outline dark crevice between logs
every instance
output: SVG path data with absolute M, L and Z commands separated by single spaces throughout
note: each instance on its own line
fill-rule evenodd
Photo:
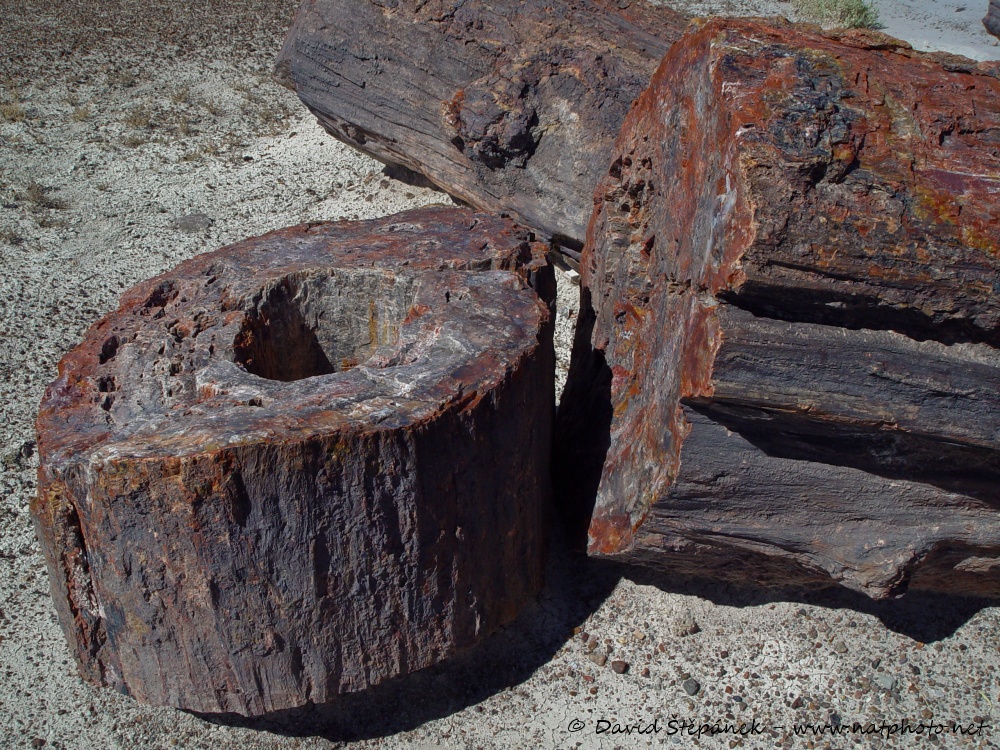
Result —
M 561 509 L 571 544 L 576 549 L 586 549 L 588 529 L 594 508 L 606 456 L 611 444 L 610 430 L 613 416 L 611 397 L 612 374 L 603 352 L 591 345 L 591 337 L 595 320 L 589 289 L 582 288 L 569 375 L 562 398 L 564 403 L 587 404 L 587 408 L 557 415 L 553 448 L 553 483 L 557 507 Z

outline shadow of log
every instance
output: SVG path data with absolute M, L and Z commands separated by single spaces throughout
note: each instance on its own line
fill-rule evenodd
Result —
M 728 607 L 754 607 L 777 602 L 793 602 L 830 609 L 847 609 L 878 618 L 887 629 L 928 644 L 949 637 L 985 607 L 998 605 L 998 600 L 912 589 L 902 599 L 879 601 L 841 587 L 829 587 L 828 580 L 805 568 L 793 569 L 787 561 L 721 548 L 695 558 L 678 556 L 676 560 L 657 554 L 655 567 L 639 559 L 627 562 L 587 557 L 571 549 L 559 533 L 547 566 L 547 583 L 541 595 L 511 626 L 487 639 L 476 648 L 440 664 L 362 692 L 343 695 L 328 703 L 272 713 L 253 720 L 235 715 L 196 715 L 209 722 L 300 737 L 322 737 L 332 742 L 346 742 L 385 737 L 415 729 L 426 722 L 450 716 L 529 679 L 542 666 L 551 660 L 574 632 L 603 603 L 623 577 L 641 585 L 651 585 L 666 592 L 700 597 Z
M 780 602 L 792 602 L 830 609 L 846 609 L 878 618 L 887 629 L 923 643 L 932 643 L 950 637 L 982 609 L 1000 604 L 1000 576 L 991 576 L 987 583 L 980 572 L 955 572 L 950 553 L 937 553 L 912 579 L 906 594 L 896 599 L 874 600 L 863 594 L 831 583 L 824 575 L 788 560 L 745 550 L 705 545 L 695 556 L 688 552 L 671 555 L 658 552 L 653 555 L 635 555 L 614 563 L 622 576 L 640 585 L 650 585 L 666 592 L 700 597 L 719 605 L 734 607 L 748 607 Z M 941 593 L 941 575 L 947 575 L 950 593 Z M 985 590 L 989 595 L 972 595 Z

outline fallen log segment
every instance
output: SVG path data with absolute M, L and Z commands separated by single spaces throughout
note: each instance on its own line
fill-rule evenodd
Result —
M 382 161 L 417 172 L 462 201 L 489 212 L 505 213 L 546 236 L 581 245 L 591 210 L 593 189 L 606 165 L 611 148 L 630 105 L 647 84 L 662 56 L 687 25 L 687 19 L 674 11 L 639 1 L 585 0 L 500 0 L 486 4 L 461 0 L 306 0 L 300 7 L 277 63 L 278 78 L 291 86 L 328 132 L 342 141 Z
M 651 558 L 650 550 L 692 544 L 749 548 L 790 560 L 877 598 L 899 593 L 924 562 L 944 559 L 940 551 L 961 547 L 969 557 L 1000 558 L 1000 203 L 1000 80 L 970 62 L 915 53 L 903 43 L 873 32 L 824 33 L 755 21 L 712 21 L 693 30 L 674 46 L 628 117 L 599 190 L 581 267 L 585 304 L 557 427 L 557 471 L 570 517 L 583 517 L 591 553 Z
M 442 661 L 513 619 L 541 587 L 554 391 L 551 303 L 554 281 L 541 244 L 511 222 L 462 209 L 423 209 L 369 222 L 311 224 L 285 229 L 197 257 L 125 293 L 121 308 L 102 319 L 61 363 L 59 377 L 47 390 L 39 414 L 40 489 L 32 510 L 47 562 L 59 618 L 85 679 L 149 702 L 202 712 L 258 715 L 330 699 Z

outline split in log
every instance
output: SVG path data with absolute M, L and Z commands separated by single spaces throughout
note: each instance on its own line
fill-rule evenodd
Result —
M 59 377 L 46 391 L 39 416 L 40 490 L 32 510 L 50 574 L 58 615 L 86 681 L 113 687 L 144 702 L 204 712 L 255 715 L 333 699 L 443 660 L 512 620 L 540 588 L 550 492 L 549 459 L 555 383 L 551 308 L 555 284 L 541 244 L 511 222 L 462 209 L 422 209 L 375 221 L 313 224 L 285 229 L 200 256 L 125 293 L 121 308 L 102 319 L 61 363 Z
M 584 520 L 590 552 L 628 557 L 683 537 L 788 557 L 877 598 L 899 593 L 920 565 L 958 547 L 986 560 L 1000 557 L 1000 203 L 1000 80 L 972 61 L 921 54 L 882 34 L 858 31 L 827 33 L 754 21 L 713 21 L 696 28 L 675 44 L 627 119 L 609 171 L 599 188 L 582 265 L 584 306 L 557 426 L 557 476 L 569 516 Z
M 612 146 L 631 103 L 645 87 L 664 54 L 688 24 L 686 18 L 666 8 L 611 0 L 499 0 L 490 4 L 457 0 L 308 0 L 301 5 L 277 63 L 277 77 L 295 90 L 326 130 L 340 140 L 388 164 L 399 165 L 423 175 L 450 194 L 479 209 L 508 214 L 523 225 L 576 246 L 581 245 L 592 206 L 593 189 L 605 169 Z

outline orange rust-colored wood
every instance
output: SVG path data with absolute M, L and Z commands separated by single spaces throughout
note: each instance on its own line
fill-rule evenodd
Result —
M 926 561 L 948 546 L 988 560 L 1000 556 L 1000 459 L 1000 359 L 1000 86 L 995 67 L 947 55 L 922 54 L 876 31 L 832 32 L 753 20 L 718 20 L 700 24 L 675 43 L 630 113 L 598 189 L 581 266 L 584 304 L 556 444 L 561 494 L 570 515 L 590 518 L 586 544 L 592 553 L 629 555 L 693 544 L 745 549 L 790 560 L 878 598 L 900 592 Z M 752 509 L 726 496 L 726 483 L 743 488 L 772 523 L 742 524 Z M 775 481 L 772 498 L 760 477 L 804 468 L 800 486 Z M 867 518 L 859 530 L 815 509 L 841 503 L 847 516 Z M 716 461 L 723 454 L 754 468 L 750 476 Z M 602 465 L 592 476 L 572 476 L 585 457 Z M 785 534 L 797 523 L 808 530 Z

